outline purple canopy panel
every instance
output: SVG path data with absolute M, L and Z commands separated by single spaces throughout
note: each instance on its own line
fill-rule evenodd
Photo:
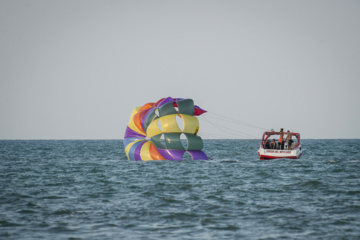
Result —
M 133 144 L 129 150 L 129 160 L 133 160 L 138 161 L 136 160 L 141 160 L 141 158 L 139 158 L 136 156 L 136 152 L 140 144 L 140 148 L 141 150 L 141 146 L 147 141 L 143 140 L 138 142 L 137 142 Z
M 176 98 L 175 101 L 176 102 L 184 99 L 185 98 Z
M 183 160 L 183 156 L 185 152 L 186 151 L 180 150 L 173 150 L 163 149 L 157 148 L 157 149 L 159 152 L 165 159 L 170 160 L 175 160 L 179 161 Z
M 157 105 L 156 107 L 159 107 L 165 104 L 170 102 L 174 102 L 173 98 L 169 97 L 166 98 Z
M 142 160 L 141 157 L 140 152 L 141 154 L 141 149 L 144 144 L 146 141 L 141 142 L 138 146 L 136 146 L 134 153 L 134 159 L 137 160 Z
M 144 138 L 147 137 L 143 134 L 138 133 L 131 129 L 127 126 L 125 133 L 124 138 L 135 137 L 140 138 Z
M 200 151 L 190 150 L 192 151 L 186 151 L 192 156 L 193 160 L 209 160 L 207 156 L 204 152 Z

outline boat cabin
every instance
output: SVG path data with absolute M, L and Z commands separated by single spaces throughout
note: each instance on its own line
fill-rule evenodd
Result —
M 265 149 L 289 150 L 291 150 L 297 148 L 300 144 L 300 135 L 301 134 L 297 133 L 290 132 L 291 138 L 290 142 L 287 140 L 285 140 L 287 136 L 288 133 L 286 132 L 283 133 L 283 147 L 279 142 L 280 136 L 280 132 L 269 131 L 264 133 L 262 139 L 261 146 Z

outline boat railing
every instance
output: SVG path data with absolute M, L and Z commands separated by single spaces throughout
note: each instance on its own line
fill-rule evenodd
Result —
M 286 141 L 284 145 L 284 149 L 279 149 L 278 146 L 278 143 L 276 148 L 266 148 L 265 143 L 266 142 L 262 142 L 261 144 L 262 148 L 266 149 L 281 150 L 291 150 L 295 149 L 299 146 L 299 142 L 296 140 L 291 144 L 291 148 L 288 147 L 288 142 Z

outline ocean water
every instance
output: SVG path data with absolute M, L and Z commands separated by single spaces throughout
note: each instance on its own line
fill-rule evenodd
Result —
M 360 239 L 360 140 L 306 140 L 302 141 L 304 152 L 302 158 L 294 160 L 284 159 L 260 161 L 257 154 L 259 140 L 205 140 L 205 152 L 214 160 L 206 161 L 195 161 L 191 160 L 177 161 L 132 162 L 127 160 L 121 140 L 88 140 L 0 141 L 0 239 Z

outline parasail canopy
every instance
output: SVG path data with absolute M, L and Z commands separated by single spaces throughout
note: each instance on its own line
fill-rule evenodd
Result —
M 155 103 L 147 103 L 141 107 L 136 107 L 131 114 L 124 138 L 124 145 L 126 154 L 129 160 L 171 160 L 182 160 L 185 153 L 189 153 L 194 160 L 208 160 L 207 155 L 202 151 L 203 147 L 203 141 L 197 134 L 199 127 L 199 122 L 196 116 L 198 116 L 206 112 L 206 111 L 195 105 L 192 99 L 174 98 L 169 97 L 161 99 Z

